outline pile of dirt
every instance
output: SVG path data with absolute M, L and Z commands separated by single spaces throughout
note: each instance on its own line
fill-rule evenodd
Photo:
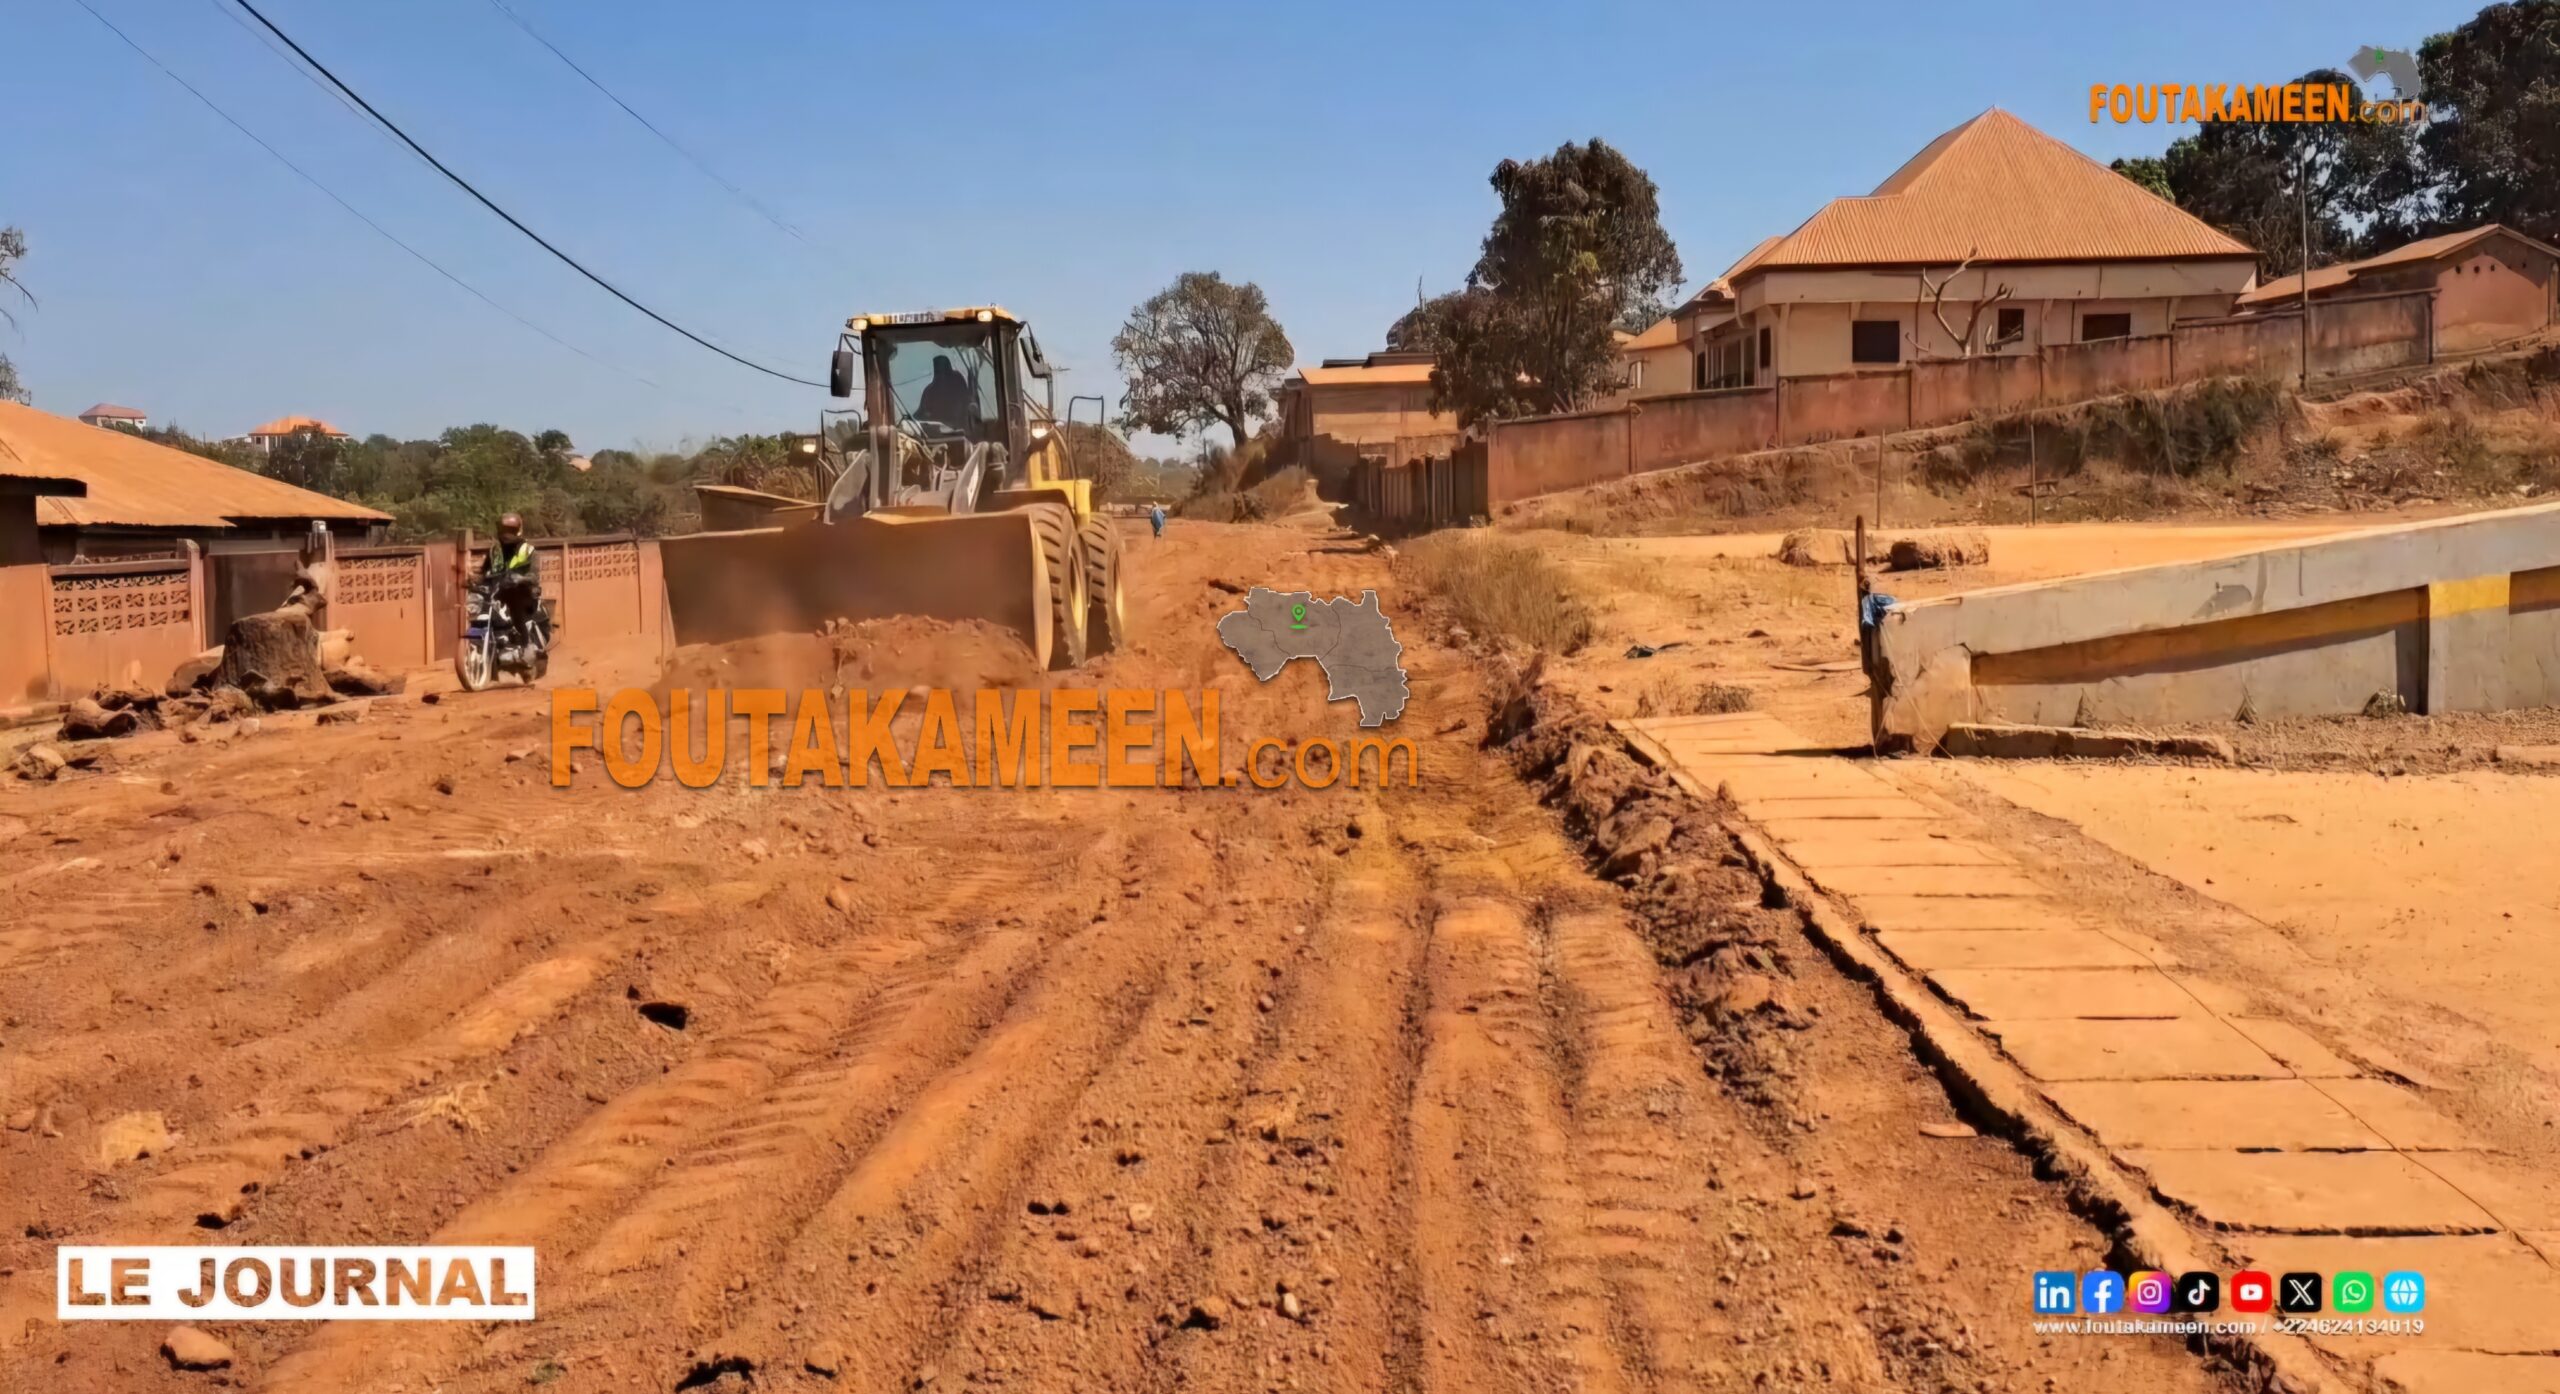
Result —
M 1790 926 L 1790 912 L 1765 906 L 1761 881 L 1723 826 L 1721 805 L 1688 797 L 1659 773 L 1633 761 L 1601 716 L 1543 683 L 1543 664 L 1535 660 L 1498 680 L 1484 744 L 1507 754 L 1517 771 L 1563 814 L 1567 830 L 1585 845 L 1599 874 L 1623 886 L 1636 926 L 1661 968 L 1665 991 L 1707 1073 L 1736 1095 L 1792 1121 L 1802 1112 L 1785 1033 L 1809 1030 L 1815 1020 L 1800 1007 L 1788 945 L 1803 942 Z
M 1899 534 L 1871 531 L 1865 538 L 1866 560 L 1896 571 L 1982 565 L 1990 561 L 1986 535 L 1975 530 L 1931 530 Z M 1857 544 L 1854 532 L 1840 529 L 1802 528 L 1785 533 L 1774 556 L 1785 565 L 1804 567 L 1852 564 Z
M 1040 676 L 1031 650 L 1014 631 L 983 621 L 944 621 L 907 616 L 865 621 L 831 621 L 822 631 L 765 635 L 729 643 L 685 646 L 669 657 L 652 692 L 662 697 L 671 690 L 774 688 L 786 690 L 845 688 L 877 690 L 923 686 L 969 692 L 984 688 L 1025 686 Z

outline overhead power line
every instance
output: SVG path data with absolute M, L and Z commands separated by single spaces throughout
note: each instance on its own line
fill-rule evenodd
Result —
M 214 114 L 329 199 L 387 241 L 489 307 L 563 349 L 660 392 L 670 390 L 663 384 L 587 351 L 502 304 L 393 233 L 336 192 L 236 118 L 133 39 L 86 0 L 73 0 L 116 38 Z
M 576 272 L 641 314 L 696 344 L 738 364 L 775 378 L 805 386 L 824 388 L 827 384 L 786 373 L 748 359 L 681 325 L 643 303 L 588 268 L 499 205 L 439 159 L 319 61 L 248 0 L 233 0 L 240 8 L 278 38 L 300 58 L 437 171 L 502 220 Z
M 724 176 L 633 107 L 531 25 L 502 0 L 489 0 L 491 7 L 656 138 L 778 230 L 808 246 L 806 237 L 796 228 Z

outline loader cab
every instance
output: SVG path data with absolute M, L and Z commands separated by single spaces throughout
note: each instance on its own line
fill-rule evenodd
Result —
M 872 506 L 948 501 L 956 511 L 970 511 L 976 500 L 952 495 L 1023 486 L 1054 460 L 1054 375 L 1029 328 L 997 308 L 857 317 L 848 323 L 847 339 L 860 347 L 858 358 L 840 351 L 833 376 L 836 396 L 849 395 L 856 370 L 873 438 L 872 459 L 890 462 L 875 482 Z

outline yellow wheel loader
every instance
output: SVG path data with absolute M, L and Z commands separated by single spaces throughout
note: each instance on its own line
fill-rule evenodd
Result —
M 665 538 L 661 544 L 670 623 L 677 645 L 820 627 L 828 620 L 905 616 L 988 621 L 1018 632 L 1045 668 L 1067 668 L 1119 647 L 1125 637 L 1119 533 L 1099 508 L 1090 464 L 1077 461 L 1058 417 L 1054 375 L 1028 326 L 998 307 L 970 308 L 850 318 L 832 361 L 831 393 L 863 401 L 861 417 L 806 441 L 824 497 L 816 502 L 721 486 L 701 485 L 707 520 L 736 522 L 744 512 L 773 524 Z

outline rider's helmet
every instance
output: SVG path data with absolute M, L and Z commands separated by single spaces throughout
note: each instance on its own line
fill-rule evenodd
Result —
M 520 516 L 512 512 L 503 516 L 498 522 L 498 535 L 501 540 L 512 542 L 521 540 L 523 533 L 523 525 Z

